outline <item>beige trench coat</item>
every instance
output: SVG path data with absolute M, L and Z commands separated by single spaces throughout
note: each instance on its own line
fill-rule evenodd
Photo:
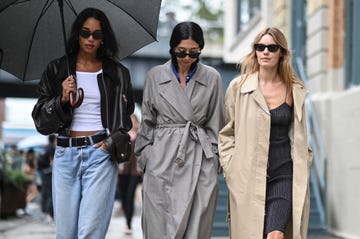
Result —
M 226 113 L 226 126 L 220 131 L 219 140 L 220 161 L 229 191 L 229 209 L 230 215 L 228 215 L 231 239 L 263 239 L 263 232 L 265 205 L 266 179 L 270 132 L 270 114 L 265 100 L 258 86 L 258 73 L 249 76 L 244 83 L 240 85 L 240 77 L 233 80 L 230 84 L 225 97 Z M 312 154 L 308 144 L 307 127 L 304 106 L 306 94 L 306 89 L 298 84 L 293 84 L 294 115 L 290 133 L 292 158 L 293 162 L 293 215 L 285 233 L 286 239 L 306 239 L 309 213 L 309 171 L 312 161 Z

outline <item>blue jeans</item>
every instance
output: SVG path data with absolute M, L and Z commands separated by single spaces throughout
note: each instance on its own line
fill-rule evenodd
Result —
M 105 237 L 110 222 L 117 181 L 118 169 L 117 164 L 110 160 L 110 154 L 101 148 L 96 148 L 89 146 L 81 148 L 75 147 L 64 147 L 56 146 L 53 169 L 53 194 L 54 216 L 56 227 L 56 239 L 101 239 Z

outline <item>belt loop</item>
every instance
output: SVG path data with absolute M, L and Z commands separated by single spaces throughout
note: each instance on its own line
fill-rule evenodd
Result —
M 90 142 L 90 145 L 93 145 L 94 143 L 92 136 L 88 136 L 90 137 L 87 137 L 84 139 L 88 138 Z
M 69 142 L 69 147 L 72 147 L 72 138 L 68 138 Z

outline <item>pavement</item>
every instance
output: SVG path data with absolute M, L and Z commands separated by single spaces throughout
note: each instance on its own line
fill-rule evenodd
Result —
M 0 219 L 0 239 L 55 239 L 55 227 L 53 222 L 48 220 L 48 219 L 40 210 L 39 197 L 36 200 L 28 204 L 25 211 L 19 209 L 16 217 L 5 219 Z M 105 239 L 143 239 L 141 229 L 141 200 L 138 196 L 135 202 L 135 210 L 132 225 L 132 235 L 124 235 L 125 223 L 125 219 L 122 211 L 120 202 L 115 202 L 112 216 L 107 235 Z M 307 239 L 337 239 L 339 238 L 328 235 L 324 235 L 310 235 Z M 228 239 L 228 237 L 214 237 L 211 239 Z
M 53 222 L 41 212 L 39 202 L 32 202 L 27 205 L 25 212 L 22 210 L 18 210 L 16 217 L 5 219 L 0 219 L 0 239 L 55 239 L 55 226 Z M 125 235 L 123 230 L 125 229 L 125 218 L 122 212 L 120 203 L 116 201 L 114 208 L 106 239 L 117 239 L 121 238 L 126 239 L 142 239 L 140 220 L 141 220 L 139 208 L 137 206 L 135 215 L 132 224 L 133 226 L 132 235 Z

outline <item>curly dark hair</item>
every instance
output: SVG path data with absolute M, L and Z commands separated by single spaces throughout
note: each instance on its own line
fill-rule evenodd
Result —
M 98 9 L 94 8 L 87 8 L 81 11 L 75 20 L 72 26 L 70 36 L 68 40 L 68 52 L 69 56 L 73 56 L 73 57 L 77 55 L 79 50 L 79 32 L 83 26 L 84 22 L 89 18 L 93 18 L 97 19 L 100 23 L 102 32 L 103 32 L 104 36 L 103 42 L 100 46 L 97 52 L 97 58 L 101 60 L 108 58 L 111 58 L 115 60 L 118 59 L 119 54 L 119 50 L 115 36 L 109 21 L 107 17 L 104 12 Z

